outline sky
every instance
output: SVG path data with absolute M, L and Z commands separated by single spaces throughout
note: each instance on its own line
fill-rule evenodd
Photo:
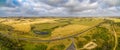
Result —
M 0 0 L 0 16 L 120 16 L 120 0 Z

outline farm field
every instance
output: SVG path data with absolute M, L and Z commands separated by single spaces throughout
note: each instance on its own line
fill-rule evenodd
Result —
M 53 18 L 48 17 L 50 18 L 0 18 L 0 50 L 70 50 L 68 49 L 77 50 L 120 50 L 120 18 L 89 18 L 85 17 L 77 18 L 73 17 L 75 18 L 59 18 L 55 17 Z

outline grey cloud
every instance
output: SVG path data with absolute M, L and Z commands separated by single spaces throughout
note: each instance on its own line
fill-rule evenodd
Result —
M 26 0 L 26 2 L 20 2 L 20 5 L 15 5 L 10 1 L 12 0 L 8 0 L 6 4 L 8 5 L 0 8 L 2 9 L 0 9 L 0 10 L 6 13 L 3 14 L 14 15 L 94 15 L 98 14 L 97 15 L 101 14 L 105 15 L 106 13 L 106 15 L 111 14 L 115 14 L 120 13 L 119 10 L 120 12 L 120 2 L 119 2 L 120 0 L 114 0 L 114 2 L 111 0 Z M 0 13 L 2 14 L 1 11 Z M 16 14 L 13 14 L 14 13 Z

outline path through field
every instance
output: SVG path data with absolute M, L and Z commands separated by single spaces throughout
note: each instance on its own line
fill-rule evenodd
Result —
M 113 49 L 114 50 L 116 50 L 116 48 L 118 44 L 118 42 L 117 33 L 116 33 L 114 25 L 112 25 L 112 29 L 114 34 L 115 45 Z

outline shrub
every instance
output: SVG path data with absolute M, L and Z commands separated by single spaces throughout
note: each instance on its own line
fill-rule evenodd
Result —
M 65 49 L 65 45 L 63 44 L 59 44 L 61 45 L 56 45 L 49 49 L 52 50 L 64 50 Z
M 35 46 L 37 47 L 33 50 L 47 50 L 47 47 L 49 46 L 42 44 L 38 45 Z

